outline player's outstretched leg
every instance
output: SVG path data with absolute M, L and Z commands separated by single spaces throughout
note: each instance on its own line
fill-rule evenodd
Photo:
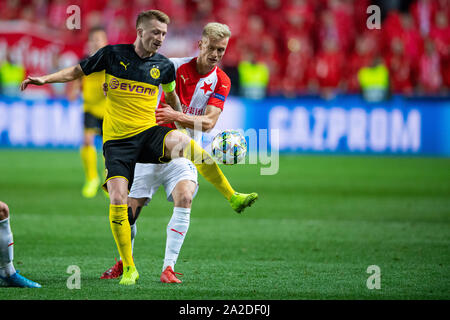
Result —
M 236 192 L 231 186 L 229 182 L 217 164 L 209 154 L 199 145 L 192 139 L 178 130 L 174 130 L 169 133 L 165 140 L 165 144 L 166 150 L 165 155 L 171 158 L 184 157 L 192 161 L 201 175 L 209 182 L 215 186 L 218 191 L 222 193 L 236 212 L 241 213 L 245 208 L 250 206 L 255 202 L 258 197 L 257 193 L 245 194 Z
M 132 253 L 134 246 L 134 240 L 136 236 L 137 232 L 137 228 L 136 221 L 147 199 L 148 198 L 136 199 L 128 197 L 128 220 L 130 224 L 131 236 L 131 241 Z M 101 275 L 100 279 L 115 279 L 123 275 L 123 263 L 121 257 L 118 261 L 116 258 L 116 263 Z
M 223 174 L 216 162 L 212 159 L 211 155 L 198 145 L 192 138 L 190 141 L 189 147 L 185 148 L 184 156 L 191 160 L 196 166 L 199 172 L 223 194 L 229 202 L 232 208 L 238 213 L 242 213 L 244 209 L 251 206 L 256 201 L 258 197 L 257 193 L 244 194 L 234 191 L 227 179 Z
M 102 274 L 99 279 L 114 279 L 118 278 L 123 275 L 123 263 L 121 258 L 119 258 L 119 260 L 115 259 L 116 263 Z M 133 247 L 134 241 L 135 235 L 136 237 L 137 229 L 136 222 L 131 223 L 131 221 L 130 220 L 131 237 L 132 251 L 133 253 Z
M 10 227 L 9 214 L 9 210 L 8 206 L 4 203 L 0 201 L 0 279 L 8 286 L 14 287 L 37 288 L 41 288 L 40 284 L 30 280 L 26 278 L 19 274 L 19 271 L 16 271 L 13 264 L 13 237 L 12 232 Z
M 235 192 L 229 201 L 232 208 L 238 213 L 242 213 L 244 209 L 251 206 L 258 198 L 258 194 L 256 193 L 245 194 L 241 193 Z
M 125 285 L 131 285 L 135 284 L 139 277 L 139 275 L 134 264 L 132 253 L 131 238 L 131 230 L 128 218 L 128 209 L 127 202 L 128 182 L 125 178 L 114 178 L 108 181 L 107 184 L 111 202 L 109 212 L 110 226 L 121 258 L 123 262 L 123 275 L 120 284 Z

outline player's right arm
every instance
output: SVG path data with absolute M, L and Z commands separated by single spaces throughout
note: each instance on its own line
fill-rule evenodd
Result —
M 157 124 L 160 125 L 175 122 L 178 129 L 180 124 L 182 127 L 195 129 L 200 125 L 202 131 L 206 132 L 212 129 L 215 125 L 222 111 L 223 110 L 213 105 L 207 105 L 205 111 L 204 115 L 188 115 L 178 111 L 172 110 L 168 104 L 161 102 L 161 106 L 155 111 L 156 113 Z
M 218 73 L 219 80 L 215 89 L 210 98 L 206 104 L 204 115 L 191 115 L 183 113 L 183 111 L 169 109 L 167 104 L 161 103 L 161 107 L 155 110 L 157 124 L 160 125 L 174 122 L 177 124 L 187 128 L 196 129 L 200 125 L 202 131 L 206 132 L 214 128 L 223 109 L 224 103 L 229 93 L 231 85 L 231 82 L 229 78 L 221 69 L 219 75 Z M 166 103 L 167 101 L 167 95 L 165 95 Z
M 110 46 L 105 46 L 97 51 L 94 55 L 83 60 L 78 64 L 74 66 L 66 68 L 52 74 L 47 75 L 39 77 L 28 77 L 22 82 L 20 87 L 23 92 L 29 84 L 39 85 L 43 85 L 48 83 L 52 83 L 67 82 L 77 79 L 85 75 L 89 75 L 91 73 L 100 71 L 105 70 L 109 62 L 108 57 L 110 49 Z
M 31 77 L 29 76 L 22 82 L 20 87 L 23 92 L 29 84 L 39 85 L 43 85 L 49 83 L 59 83 L 68 82 L 79 78 L 84 75 L 83 71 L 81 68 L 80 64 L 74 66 L 66 68 L 51 74 L 38 77 Z

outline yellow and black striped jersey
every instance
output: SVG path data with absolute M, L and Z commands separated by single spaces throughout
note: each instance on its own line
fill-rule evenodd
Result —
M 88 112 L 100 119 L 102 119 L 104 115 L 106 106 L 106 98 L 103 92 L 103 83 L 105 83 L 105 70 L 100 72 L 95 72 L 83 77 L 82 80 L 82 90 L 83 106 L 84 112 Z
M 159 92 L 159 86 L 174 83 L 175 79 L 175 69 L 173 63 L 166 57 L 157 53 L 147 58 L 142 58 L 138 56 L 132 44 L 107 45 L 99 50 L 92 56 L 81 61 L 80 65 L 85 75 L 105 70 L 105 80 L 108 85 L 107 101 L 103 123 L 103 142 L 131 137 L 147 129 L 156 125 L 155 114 Z

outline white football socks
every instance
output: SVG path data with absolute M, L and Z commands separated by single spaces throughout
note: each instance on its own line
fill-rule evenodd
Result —
M 173 214 L 171 219 L 167 227 L 167 237 L 166 244 L 165 257 L 163 267 L 163 272 L 169 265 L 173 269 L 184 241 L 187 232 L 189 227 L 190 219 L 190 208 L 174 207 Z
M 171 219 L 167 227 L 167 237 L 166 244 L 165 257 L 163 267 L 163 272 L 167 266 L 171 266 L 173 270 L 184 241 L 184 239 L 188 230 L 190 221 L 190 213 L 191 209 L 189 208 L 174 207 L 173 214 Z M 131 231 L 131 237 L 132 251 L 134 248 L 134 242 L 137 232 L 137 226 L 136 222 L 132 225 L 130 225 Z
M 13 265 L 13 236 L 11 231 L 9 218 L 0 221 L 0 276 L 5 277 L 13 275 L 16 271 Z

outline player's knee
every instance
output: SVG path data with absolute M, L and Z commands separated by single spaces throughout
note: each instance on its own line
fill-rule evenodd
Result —
M 190 144 L 190 138 L 186 135 L 182 133 L 177 130 L 172 130 L 168 135 L 165 140 L 165 153 L 164 155 L 168 158 L 173 159 L 183 157 L 185 148 Z
M 121 190 L 112 190 L 110 192 L 109 190 L 110 203 L 113 205 L 127 204 L 127 194 L 122 192 L 119 191 Z
M 9 208 L 6 203 L 0 201 L 0 220 L 3 220 L 8 218 L 9 216 Z
M 174 198 L 174 205 L 177 207 L 190 208 L 192 203 L 193 198 L 192 193 L 188 190 L 184 190 L 180 192 Z

